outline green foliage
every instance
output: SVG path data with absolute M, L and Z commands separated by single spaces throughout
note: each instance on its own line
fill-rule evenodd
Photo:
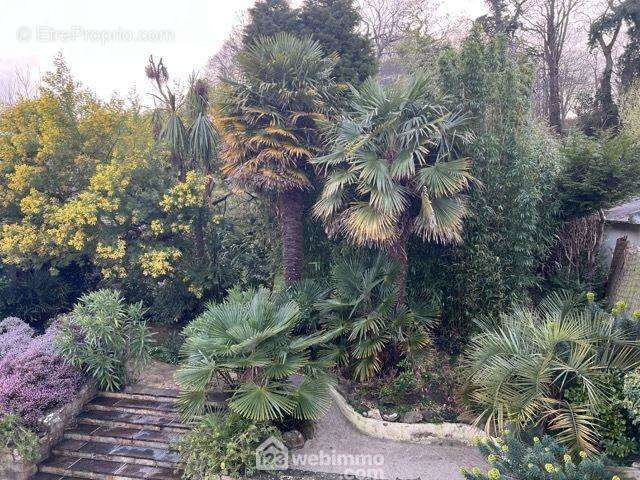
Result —
M 280 432 L 274 427 L 267 424 L 257 424 L 235 414 L 224 416 L 214 413 L 204 416 L 192 431 L 182 437 L 176 446 L 181 458 L 181 466 L 184 470 L 184 478 L 198 480 L 217 480 L 221 474 L 235 478 L 242 477 L 250 477 L 255 473 L 256 459 L 255 452 L 257 447 L 265 440 L 270 437 L 280 438 Z
M 480 412 L 479 421 L 484 421 L 487 431 L 502 431 L 508 423 L 521 430 L 539 426 L 555 433 L 558 440 L 573 450 L 596 451 L 599 441 L 598 412 L 611 407 L 610 386 L 610 374 L 633 368 L 640 362 L 640 350 L 635 341 L 638 335 L 614 317 L 591 302 L 586 306 L 574 296 L 556 294 L 543 301 L 537 309 L 521 306 L 497 319 L 478 320 L 480 332 L 471 338 L 463 364 L 467 376 L 469 401 Z M 567 395 L 568 389 L 576 389 L 585 396 L 582 402 L 575 394 Z
M 367 36 L 358 31 L 361 18 L 353 0 L 305 0 L 299 9 L 292 9 L 286 0 L 259 0 L 249 11 L 249 21 L 243 32 L 243 43 L 245 48 L 249 47 L 262 36 L 273 36 L 284 31 L 302 38 L 309 36 L 319 43 L 325 55 L 337 53 L 339 57 L 335 66 L 333 74 L 336 81 L 340 83 L 346 82 L 357 85 L 376 73 L 376 63 L 371 41 Z
M 624 407 L 628 410 L 629 416 L 633 424 L 636 425 L 640 424 L 640 373 L 637 369 L 633 371 L 629 372 L 624 376 L 623 390 L 624 396 Z
M 411 278 L 417 292 L 433 291 L 445 301 L 443 314 L 444 330 L 464 335 L 469 331 L 471 319 L 482 314 L 496 315 L 516 300 L 527 296 L 530 291 L 536 289 L 539 281 L 538 274 L 547 251 L 555 239 L 557 205 L 555 188 L 560 162 L 557 142 L 551 134 L 532 120 L 531 107 L 532 69 L 527 59 L 510 52 L 508 38 L 501 35 L 489 36 L 476 26 L 459 50 L 447 49 L 439 60 L 439 78 L 453 105 L 469 112 L 469 127 L 474 139 L 462 153 L 473 160 L 471 173 L 483 186 L 470 190 L 468 206 L 473 215 L 466 220 L 461 246 L 447 249 L 429 248 L 439 253 L 431 255 L 434 266 L 426 269 L 416 268 Z M 423 276 L 424 271 L 436 272 L 434 277 Z
M 478 447 L 481 454 L 487 459 L 490 469 L 485 474 L 477 467 L 470 470 L 461 469 L 466 480 L 497 480 L 506 478 L 516 480 L 619 480 L 619 478 L 610 474 L 605 467 L 602 458 L 597 456 L 588 456 L 584 451 L 580 451 L 578 455 L 571 455 L 566 448 L 551 437 L 545 436 L 541 439 L 534 437 L 533 444 L 526 443 L 512 434 L 508 434 L 504 437 L 479 440 Z
M 207 408 L 207 394 L 222 382 L 234 393 L 229 400 L 229 408 L 238 414 L 255 422 L 293 417 L 299 419 L 315 419 L 327 410 L 330 398 L 329 389 L 332 383 L 327 373 L 330 363 L 327 359 L 311 355 L 310 349 L 331 341 L 333 334 L 320 332 L 303 336 L 293 335 L 300 322 L 300 309 L 295 302 L 282 300 L 281 296 L 262 288 L 256 291 L 232 290 L 226 300 L 219 304 L 210 304 L 204 313 L 189 324 L 184 331 L 186 339 L 183 349 L 184 363 L 175 376 L 182 390 L 180 404 L 183 414 L 190 419 L 205 412 Z M 292 382 L 291 376 L 300 376 L 300 382 Z
M 354 85 L 358 85 L 368 78 L 376 73 L 376 63 L 371 40 L 359 30 L 361 18 L 353 0 L 305 0 L 298 12 L 298 35 L 309 35 L 319 43 L 326 54 L 337 53 L 339 58 L 334 68 L 334 76 L 337 82 L 341 83 L 346 82 Z
M 562 151 L 566 161 L 559 179 L 559 188 L 562 213 L 567 217 L 576 217 L 609 207 L 636 194 L 640 186 L 640 142 L 629 135 L 622 134 L 602 133 L 598 138 L 590 138 L 578 133 L 573 133 L 565 140 Z
M 162 362 L 174 365 L 178 365 L 180 361 L 180 351 L 183 344 L 184 340 L 180 332 L 176 330 L 172 330 L 160 341 L 156 341 L 157 345 L 153 348 L 151 353 L 152 357 Z
M 141 303 L 127 305 L 118 291 L 102 289 L 82 296 L 70 314 L 61 320 L 56 340 L 60 353 L 71 365 L 81 368 L 97 382 L 100 388 L 112 391 L 119 389 L 148 362 L 151 349 L 151 336 L 143 319 L 145 313 Z
M 26 462 L 33 462 L 39 459 L 40 453 L 40 442 L 37 435 L 23 425 L 19 417 L 13 414 L 5 413 L 0 416 L 0 453 L 9 453 L 15 450 Z
M 628 39 L 625 46 L 625 50 L 619 58 L 620 73 L 621 81 L 623 88 L 627 88 L 633 84 L 640 76 L 640 8 L 636 0 L 624 0 L 621 5 L 620 11 L 624 20 L 628 24 L 627 35 Z
M 383 256 L 358 255 L 339 262 L 332 269 L 328 291 L 323 290 L 315 305 L 318 310 L 319 322 L 326 330 L 340 333 L 333 345 L 338 363 L 346 375 L 362 381 L 391 368 L 403 358 L 418 359 L 430 341 L 428 330 L 435 312 L 422 312 L 397 305 L 397 282 L 398 266 Z
M 637 453 L 640 446 L 638 442 L 637 434 L 630 418 L 626 398 L 626 392 L 623 388 L 623 381 L 624 375 L 620 372 L 614 372 L 608 376 L 607 383 L 609 387 L 607 393 L 608 402 L 601 404 L 594 415 L 598 420 L 598 428 L 600 436 L 600 444 L 605 455 L 619 460 L 623 460 Z M 578 389 L 571 389 L 566 392 L 566 397 L 569 402 L 576 404 L 589 402 L 587 396 Z

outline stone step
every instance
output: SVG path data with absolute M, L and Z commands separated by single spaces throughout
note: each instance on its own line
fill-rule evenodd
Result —
M 126 391 L 116 392 L 109 392 L 103 391 L 98 393 L 98 397 L 107 398 L 129 399 L 155 402 L 156 401 L 167 403 L 174 403 L 178 401 L 178 396 L 170 396 L 154 394 L 130 393 Z
M 39 472 L 41 473 L 36 473 L 32 478 L 31 476 L 31 480 L 81 480 L 79 477 L 65 476 L 58 474 L 43 473 Z
M 175 403 L 132 399 L 110 398 L 98 397 L 85 406 L 85 410 L 90 411 L 96 410 L 107 411 L 116 411 L 144 415 L 154 415 L 170 417 L 174 419 L 179 419 L 179 417 Z
M 120 462 L 116 462 L 93 459 L 80 458 L 64 455 L 53 455 L 48 461 L 41 465 L 40 470 L 41 473 L 61 475 L 66 477 L 99 480 L 136 480 L 140 479 L 153 480 L 180 480 L 181 476 L 171 468 L 161 467 L 153 467 Z
M 143 428 L 147 430 L 159 430 L 174 431 L 180 433 L 185 433 L 189 431 L 191 427 L 187 424 L 183 423 L 177 418 L 170 418 L 163 416 L 144 414 L 137 414 L 119 411 L 97 410 L 82 413 L 78 418 L 78 423 L 83 424 L 127 428 Z
M 179 456 L 177 452 L 162 448 L 155 448 L 143 447 L 132 445 L 122 445 L 115 443 L 107 443 L 77 440 L 64 440 L 53 448 L 53 454 L 89 459 L 93 459 L 158 467 L 175 468 L 179 460 Z
M 111 443 L 115 443 L 121 445 L 133 445 L 143 447 L 168 449 L 170 444 L 178 441 L 180 435 L 176 432 L 139 429 L 135 429 L 79 424 L 75 428 L 64 431 L 64 439 Z

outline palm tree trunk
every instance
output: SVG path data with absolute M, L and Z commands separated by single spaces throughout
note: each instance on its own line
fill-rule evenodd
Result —
M 405 225 L 401 230 L 393 243 L 388 248 L 388 252 L 391 258 L 398 263 L 400 269 L 397 280 L 397 291 L 398 295 L 397 302 L 398 306 L 406 306 L 406 290 L 408 266 L 407 243 L 409 233 L 408 229 Z
M 282 260 L 285 284 L 289 285 L 301 279 L 302 244 L 303 240 L 303 198 L 301 190 L 289 190 L 280 192 L 277 197 L 277 212 L 280 225 L 282 245 Z

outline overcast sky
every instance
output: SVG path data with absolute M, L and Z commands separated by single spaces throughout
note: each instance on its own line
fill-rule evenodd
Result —
M 203 68 L 208 58 L 219 49 L 239 15 L 253 4 L 254 0 L 120 0 L 99 1 L 77 0 L 1 0 L 0 5 L 4 4 L 0 18 L 0 81 L 16 69 L 28 65 L 34 77 L 50 69 L 52 60 L 58 51 L 62 51 L 76 78 L 104 98 L 108 98 L 115 90 L 124 96 L 134 87 L 142 96 L 150 90 L 143 72 L 149 54 L 163 56 L 173 78 L 186 78 L 190 72 Z M 463 15 L 474 18 L 484 11 L 484 0 L 443 0 L 442 10 L 453 15 Z

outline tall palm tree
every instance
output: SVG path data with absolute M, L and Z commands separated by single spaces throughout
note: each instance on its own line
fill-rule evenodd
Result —
M 272 37 L 260 38 L 244 52 L 239 55 L 240 77 L 232 79 L 223 79 L 214 107 L 214 120 L 221 134 L 223 145 L 221 155 L 223 172 L 237 185 L 276 196 L 275 197 L 282 238 L 284 278 L 289 285 L 300 279 L 303 233 L 304 191 L 310 188 L 312 171 L 309 160 L 317 154 L 319 142 L 319 123 L 325 121 L 330 105 L 330 93 L 333 87 L 332 70 L 337 58 L 324 55 L 318 43 L 308 38 L 297 38 L 284 32 Z
M 425 240 L 439 242 L 455 242 L 460 240 L 463 222 L 467 209 L 463 193 L 472 180 L 469 161 L 459 155 L 459 147 L 468 140 L 469 134 L 464 132 L 465 116 L 459 112 L 452 112 L 437 101 L 428 76 L 419 72 L 409 79 L 384 87 L 373 80 L 366 81 L 359 90 L 353 92 L 351 111 L 342 118 L 335 131 L 332 152 L 312 162 L 326 168 L 327 176 L 322 193 L 314 208 L 314 214 L 325 221 L 330 234 L 343 234 L 355 245 L 369 245 L 383 248 L 402 266 L 398 279 L 398 304 L 406 302 L 407 240 L 412 232 Z

